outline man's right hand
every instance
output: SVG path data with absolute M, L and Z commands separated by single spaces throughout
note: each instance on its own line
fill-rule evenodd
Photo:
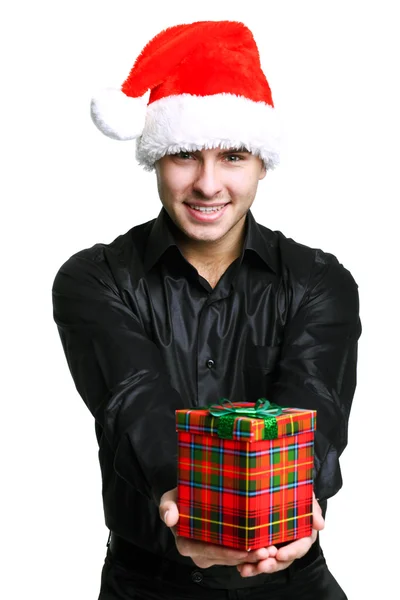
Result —
M 176 525 L 179 519 L 179 513 L 177 503 L 177 487 L 172 490 L 167 492 L 161 497 L 159 509 L 160 517 L 171 530 L 175 538 L 177 548 L 180 554 L 187 557 L 190 557 L 199 568 L 206 568 L 216 565 L 236 566 L 245 563 L 256 563 L 267 558 L 275 556 L 277 550 L 271 548 L 271 552 L 266 548 L 262 548 L 250 552 L 228 548 L 214 544 L 193 540 L 176 535 Z

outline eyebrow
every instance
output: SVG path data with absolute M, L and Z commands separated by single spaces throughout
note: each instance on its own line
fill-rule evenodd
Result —
M 243 146 L 239 148 L 230 148 L 221 150 L 220 154 L 242 153 L 250 153 L 250 151 L 246 148 Z

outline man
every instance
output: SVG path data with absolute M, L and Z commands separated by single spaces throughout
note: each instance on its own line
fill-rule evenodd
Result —
M 134 227 L 110 244 L 97 244 L 74 255 L 58 271 L 53 288 L 54 316 L 76 387 L 95 418 L 102 478 L 105 518 L 110 534 L 99 600 L 138 598 L 227 598 L 272 599 L 307 598 L 340 600 L 346 596 L 328 570 L 318 542 L 318 531 L 323 528 L 327 500 L 342 487 L 338 459 L 347 442 L 347 422 L 356 384 L 357 341 L 361 333 L 357 283 L 332 254 L 305 246 L 257 224 L 250 211 L 260 180 L 279 162 L 278 130 L 270 88 L 260 65 L 257 48 L 251 32 L 240 22 L 201 22 L 169 28 L 148 42 L 119 92 L 109 91 L 92 102 L 92 119 L 105 134 L 118 139 L 137 139 L 137 159 L 148 169 L 155 169 L 162 209 L 157 219 Z M 253 401 L 262 396 L 280 405 L 316 409 L 318 413 L 315 452 L 313 535 L 286 545 L 244 552 L 177 537 L 174 530 L 178 520 L 175 409 L 211 404 L 220 398 Z

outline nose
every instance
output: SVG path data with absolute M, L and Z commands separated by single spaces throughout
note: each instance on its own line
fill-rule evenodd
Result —
M 218 195 L 222 190 L 222 184 L 218 172 L 217 166 L 212 162 L 205 161 L 199 164 L 197 173 L 193 185 L 193 190 L 201 197 L 211 199 Z

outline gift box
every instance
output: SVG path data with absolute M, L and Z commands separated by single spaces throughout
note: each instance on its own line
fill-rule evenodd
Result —
M 219 404 L 206 407 L 176 411 L 176 424 L 178 440 L 178 501 L 179 516 L 177 535 L 234 548 L 247 550 L 279 544 L 310 535 L 312 530 L 314 433 L 316 425 L 316 411 L 289 407 L 282 408 L 262 398 L 255 403 L 232 403 L 224 398 Z

